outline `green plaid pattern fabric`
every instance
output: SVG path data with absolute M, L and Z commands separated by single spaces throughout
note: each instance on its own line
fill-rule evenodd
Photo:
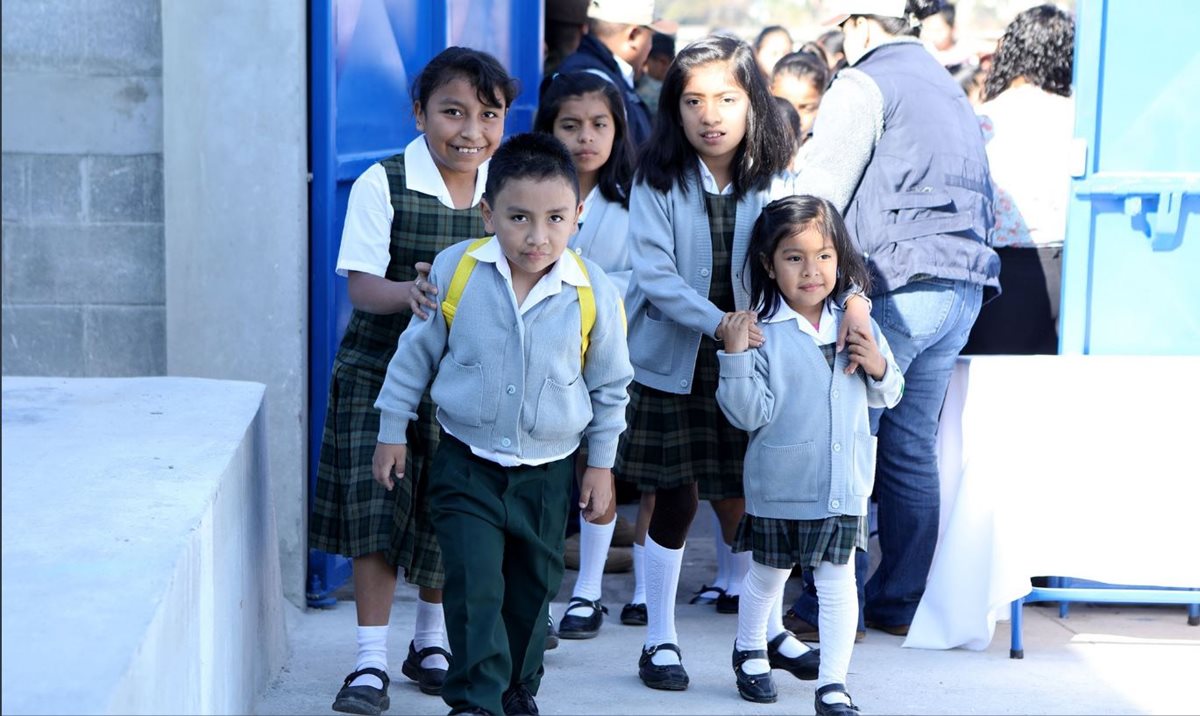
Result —
M 794 520 L 756 517 L 746 513 L 739 524 L 732 547 L 733 552 L 751 551 L 755 562 L 778 569 L 790 569 L 795 566 L 814 568 L 824 561 L 840 565 L 847 564 L 856 549 L 866 551 L 868 543 L 867 517 L 839 515 L 817 520 Z
M 403 569 L 407 581 L 427 588 L 441 588 L 444 580 L 440 551 L 429 520 L 423 489 L 437 444 L 439 428 L 427 393 L 418 410 L 418 419 L 409 426 L 407 475 L 390 494 L 373 480 L 370 470 L 379 429 L 379 414 L 374 405 L 399 337 L 411 318 L 409 314 L 378 315 L 355 310 L 335 358 L 309 530 L 310 547 L 354 558 L 382 550 L 390 562 Z M 478 208 L 456 210 L 445 207 L 434 197 L 406 190 L 402 153 L 381 162 L 387 173 L 394 213 L 386 278 L 403 282 L 415 278 L 414 264 L 419 261 L 431 262 L 439 251 L 462 240 L 484 236 L 485 229 Z
M 715 397 L 719 378 L 718 345 L 705 335 L 701 339 L 691 393 L 686 395 L 668 393 L 633 382 L 631 386 L 629 427 L 622 438 L 614 470 L 622 479 L 635 483 L 641 492 L 651 492 L 696 482 L 700 499 L 713 500 L 744 496 L 742 473 L 748 435 L 730 424 L 721 411 Z M 729 277 L 731 268 L 731 251 L 737 204 L 732 197 L 705 194 L 713 246 L 712 277 Z M 726 279 L 711 283 L 709 299 L 724 311 L 734 311 L 733 288 Z

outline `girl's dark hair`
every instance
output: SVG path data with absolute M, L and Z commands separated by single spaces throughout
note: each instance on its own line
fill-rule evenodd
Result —
M 766 189 L 774 177 L 786 168 L 792 157 L 786 128 L 757 65 L 752 48 L 742 40 L 730 36 L 712 35 L 690 44 L 679 52 L 665 75 L 652 134 L 643 147 L 638 160 L 635 181 L 645 183 L 657 191 L 668 192 L 676 183 L 688 191 L 688 176 L 697 171 L 695 164 L 697 154 L 682 130 L 680 101 L 689 76 L 698 67 L 719 62 L 728 62 L 736 81 L 749 97 L 746 133 L 733 158 L 733 195 L 739 200 L 746 192 Z
M 484 106 L 506 109 L 511 106 L 520 90 L 516 79 L 512 78 L 496 58 L 485 52 L 463 47 L 452 46 L 447 48 L 432 58 L 415 79 L 410 90 L 413 101 L 426 106 L 434 92 L 441 87 L 459 77 L 466 79 L 476 90 L 477 97 Z M 497 105 L 497 96 L 503 99 L 503 105 Z
M 859 252 L 854 248 L 841 215 L 830 201 L 811 195 L 797 195 L 776 200 L 764 207 L 753 227 L 746 258 L 746 268 L 750 276 L 751 307 L 758 307 L 760 318 L 764 320 L 773 317 L 784 300 L 775 280 L 770 277 L 767 267 L 781 241 L 811 227 L 831 241 L 837 254 L 838 275 L 831 295 L 835 297 L 845 292 L 853 282 L 865 292 L 869 289 L 869 275 Z
M 579 191 L 577 173 L 572 157 L 563 143 L 552 135 L 538 132 L 527 132 L 515 135 L 504 141 L 490 159 L 484 197 L 493 208 L 497 196 L 508 182 L 521 179 L 532 179 L 540 181 L 560 178 L 572 186 L 577 200 Z
M 894 36 L 920 36 L 920 24 L 911 22 L 909 18 L 920 20 L 938 13 L 947 4 L 945 0 L 907 0 L 905 11 L 907 17 L 901 18 L 871 15 L 870 17 L 878 22 L 885 32 Z
M 983 100 L 990 100 L 1008 88 L 1017 77 L 1023 77 L 1030 83 L 1048 92 L 1066 97 L 1071 96 L 1074 42 L 1074 22 L 1072 16 L 1052 5 L 1046 4 L 1022 11 L 1007 27 L 999 43 L 983 92 Z
M 772 82 L 778 75 L 790 75 L 800 79 L 808 80 L 821 94 L 825 91 L 830 81 L 828 65 L 823 56 L 807 51 L 800 51 L 788 54 L 782 57 L 777 63 L 772 74 Z
M 539 104 L 533 127 L 534 131 L 553 134 L 554 127 L 563 103 L 570 99 L 592 93 L 600 94 L 604 99 L 613 118 L 614 124 L 613 144 L 609 158 L 598 172 L 598 186 L 602 195 L 609 201 L 628 208 L 629 193 L 633 170 L 633 146 L 630 138 L 625 107 L 621 94 L 612 82 L 592 72 L 579 71 L 555 75 L 546 87 Z
M 786 35 L 790 43 L 792 39 L 790 32 L 782 25 L 772 25 L 763 28 L 753 43 L 753 47 L 756 53 L 761 49 L 767 37 L 773 34 L 781 34 Z
M 802 135 L 802 120 L 795 106 L 785 98 L 776 96 L 774 98 L 777 108 L 783 117 L 785 126 L 791 134 L 793 154 L 802 145 L 804 138 Z

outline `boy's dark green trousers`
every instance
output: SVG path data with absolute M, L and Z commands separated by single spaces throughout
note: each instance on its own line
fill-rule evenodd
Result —
M 453 713 L 479 707 L 499 716 L 503 714 L 502 693 L 520 683 L 536 695 L 540 684 L 549 604 L 561 585 L 566 514 L 574 472 L 574 456 L 535 467 L 522 466 L 506 468 L 474 455 L 468 446 L 444 432 L 429 475 L 429 501 L 433 525 L 441 547 L 446 576 L 443 603 L 448 637 L 453 657 L 441 695 Z

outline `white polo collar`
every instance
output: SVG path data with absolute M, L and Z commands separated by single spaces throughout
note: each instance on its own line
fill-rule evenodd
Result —
M 452 209 L 456 208 L 449 191 L 436 165 L 427 144 L 423 133 L 407 145 L 404 151 L 406 180 L 405 185 L 407 189 L 435 197 L 445 206 Z M 478 205 L 485 188 L 489 161 L 484 162 L 477 171 L 472 207 Z
M 828 298 L 824 303 L 820 319 L 820 327 L 816 328 L 805 318 L 792 309 L 786 302 L 781 299 L 780 306 L 774 315 L 765 322 L 770 323 L 778 323 L 790 320 L 794 320 L 801 332 L 805 333 L 810 336 L 820 345 L 836 342 L 838 323 L 831 306 L 832 302 Z
M 697 156 L 697 161 L 699 165 L 700 177 L 702 188 L 709 193 L 721 195 L 733 195 L 733 182 L 731 181 L 723 190 L 718 187 L 714 176 L 701 159 Z
M 575 259 L 568 255 L 567 248 L 547 273 L 535 285 L 519 308 L 520 314 L 526 312 L 542 300 L 561 292 L 563 283 L 578 287 L 592 285 Z M 468 253 L 479 261 L 494 264 L 512 291 L 512 275 L 510 267 L 497 238 L 493 236 L 488 242 Z

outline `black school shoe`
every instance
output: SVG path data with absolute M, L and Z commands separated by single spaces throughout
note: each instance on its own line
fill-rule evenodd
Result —
M 572 596 L 569 601 L 564 615 L 558 628 L 558 633 L 561 638 L 568 639 L 589 639 L 597 636 L 603 621 L 603 615 L 609 612 L 598 600 L 594 601 Z M 591 609 L 591 613 L 587 616 L 579 616 L 571 615 L 570 612 L 577 607 L 586 607 Z
M 452 659 L 451 653 L 441 647 L 433 646 L 416 651 L 414 642 L 410 641 L 408 655 L 402 665 L 402 671 L 403 675 L 416 682 L 421 692 L 430 695 L 440 695 L 447 673 L 447 669 L 425 668 L 421 666 L 423 660 L 429 656 L 439 654 L 445 657 L 448 661 Z
M 739 610 L 740 600 L 740 595 L 730 595 L 726 593 L 722 593 L 716 600 L 716 612 L 724 614 L 737 614 Z
M 704 605 L 717 603 L 720 598 L 725 595 L 725 590 L 717 587 L 711 587 L 706 585 L 702 585 L 701 589 L 694 593 L 694 596 L 689 600 L 689 604 L 695 605 L 698 604 Z
M 738 650 L 735 643 L 732 655 L 732 662 L 739 694 L 743 699 L 757 703 L 774 703 L 777 699 L 777 692 L 769 670 L 764 674 L 751 675 L 744 672 L 741 667 L 747 661 L 753 659 L 760 659 L 767 660 L 767 652 L 763 650 Z
M 508 689 L 502 696 L 502 703 L 505 716 L 539 716 L 538 707 L 531 692 L 522 683 Z
M 855 716 L 859 715 L 859 709 L 852 701 L 848 704 L 840 703 L 829 704 L 822 701 L 822 697 L 825 693 L 834 692 L 840 692 L 849 695 L 843 684 L 835 683 L 825 685 L 816 691 L 814 705 L 816 716 Z
M 387 692 L 390 682 L 387 673 L 377 668 L 369 667 L 353 672 L 347 676 L 332 705 L 333 710 L 345 713 L 360 714 L 365 714 L 369 716 L 377 716 L 390 707 L 390 700 Z M 372 675 L 378 677 L 383 683 L 382 689 L 364 685 L 350 686 L 350 683 L 362 675 Z
M 783 631 L 768 643 L 767 653 L 771 668 L 786 670 L 800 680 L 813 680 L 817 679 L 820 662 L 820 649 L 811 649 L 796 657 L 788 657 L 781 653 L 779 649 L 783 641 L 789 636 L 796 637 L 788 631 Z
M 544 646 L 544 651 L 556 649 L 559 645 L 559 636 L 554 624 L 552 615 L 548 614 L 548 623 Z
M 623 607 L 620 617 L 621 623 L 625 625 L 640 626 L 646 626 L 648 623 L 648 615 L 646 603 L 628 603 Z
M 670 643 L 663 643 L 649 649 L 643 648 L 639 663 L 639 677 L 646 686 L 654 689 L 674 691 L 686 690 L 689 683 L 689 678 L 682 664 L 674 665 L 657 665 L 652 662 L 652 657 L 658 650 L 666 650 L 673 651 L 681 657 L 681 651 L 677 645 Z

